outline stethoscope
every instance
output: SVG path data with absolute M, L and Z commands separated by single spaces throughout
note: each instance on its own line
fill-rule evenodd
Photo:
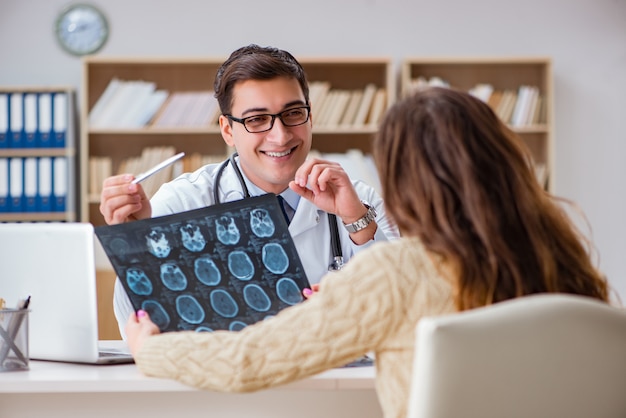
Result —
M 328 267 L 328 271 L 339 271 L 344 265 L 344 261 L 342 253 L 340 238 L 337 223 L 336 215 L 328 213 L 328 217 L 331 236 L 331 248 L 333 257 L 333 261 Z M 248 198 L 251 197 L 241 172 L 235 160 L 239 153 L 235 152 L 219 166 L 216 175 L 214 189 L 213 191 L 215 204 L 219 204 L 220 200 L 218 191 L 221 178 L 225 169 L 229 164 L 233 167 L 241 186 L 244 198 Z

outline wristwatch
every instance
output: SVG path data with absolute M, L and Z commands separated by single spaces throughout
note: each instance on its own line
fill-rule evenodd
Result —
M 374 220 L 377 215 L 375 208 L 365 201 L 360 201 L 367 209 L 366 214 L 361 218 L 354 222 L 350 224 L 344 224 L 344 226 L 349 233 L 354 233 L 360 231 L 364 229 Z

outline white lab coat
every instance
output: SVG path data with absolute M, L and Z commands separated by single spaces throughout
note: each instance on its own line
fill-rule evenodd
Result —
M 333 259 L 330 231 L 327 214 L 305 199 L 301 197 L 289 227 L 293 240 L 308 279 L 311 284 L 319 283 L 322 277 L 326 274 Z M 172 181 L 163 185 L 151 199 L 153 217 L 162 216 L 214 205 L 214 194 L 215 180 L 220 164 L 207 165 L 192 173 L 185 173 Z M 397 238 L 399 236 L 396 226 L 386 217 L 382 199 L 373 188 L 361 181 L 353 181 L 354 186 L 360 198 L 376 208 L 377 215 L 376 220 L 378 227 L 373 241 L 360 246 L 354 244 L 343 226 L 338 227 L 344 262 L 348 261 L 354 254 L 366 248 L 374 242 Z M 228 164 L 221 176 L 219 187 L 220 204 L 244 198 L 241 185 L 232 165 Z M 124 327 L 130 314 L 134 309 L 122 285 L 116 280 L 114 294 L 114 310 L 121 334 L 125 338 Z M 261 190 L 245 179 L 250 195 L 257 195 L 254 190 Z

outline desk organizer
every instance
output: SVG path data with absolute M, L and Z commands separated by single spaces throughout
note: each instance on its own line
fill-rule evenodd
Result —
M 25 370 L 29 370 L 28 333 L 28 309 L 2 309 L 0 312 L 0 372 L 8 371 Z

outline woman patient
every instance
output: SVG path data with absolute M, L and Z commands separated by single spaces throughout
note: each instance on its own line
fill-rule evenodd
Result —
M 147 375 L 175 379 L 189 385 L 208 390 L 248 392 L 288 383 L 347 363 L 370 351 L 375 353 L 377 394 L 386 418 L 398 418 L 406 416 L 416 324 L 422 317 L 471 309 L 534 293 L 557 292 L 584 295 L 607 302 L 609 289 L 606 280 L 593 265 L 586 243 L 553 196 L 544 191 L 535 178 L 529 155 L 522 141 L 499 120 L 487 105 L 468 94 L 447 88 L 428 88 L 398 102 L 387 111 L 372 149 L 383 187 L 384 206 L 400 228 L 402 239 L 377 244 L 356 256 L 344 269 L 326 276 L 317 293 L 299 305 L 287 308 L 273 318 L 251 325 L 238 332 L 218 331 L 210 333 L 178 332 L 161 334 L 143 310 L 131 316 L 126 327 L 128 342 L 140 370 Z

